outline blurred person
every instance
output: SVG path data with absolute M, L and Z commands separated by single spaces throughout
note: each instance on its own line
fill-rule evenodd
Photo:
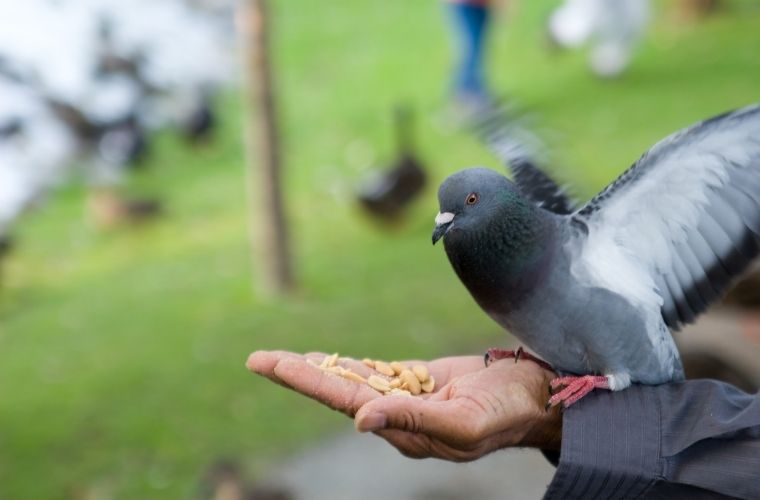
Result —
M 451 23 L 458 59 L 454 67 L 452 83 L 452 91 L 454 104 L 466 110 L 477 110 L 487 107 L 491 104 L 491 98 L 486 82 L 484 65 L 487 37 L 492 15 L 492 6 L 490 0 L 446 0 L 451 19 Z
M 567 49 L 576 49 L 589 44 L 591 48 L 589 63 L 593 72 L 600 77 L 614 77 L 622 73 L 628 65 L 636 48 L 646 32 L 650 16 L 650 0 L 565 0 L 563 4 L 554 10 L 550 16 L 547 26 L 548 35 L 557 46 Z
M 354 418 L 357 431 L 375 433 L 408 457 L 467 462 L 508 446 L 540 448 L 557 469 L 544 498 L 756 498 L 759 490 L 758 455 L 760 448 L 760 393 L 751 396 L 728 384 L 712 380 L 692 380 L 653 386 L 635 385 L 620 392 L 596 392 L 567 409 L 545 409 L 550 382 L 557 374 L 529 360 L 501 360 L 485 368 L 482 356 L 464 356 L 444 358 L 425 363 L 438 388 L 431 394 L 417 397 L 385 396 L 370 387 L 323 371 L 309 362 L 318 364 L 324 356 L 317 353 L 303 356 L 281 351 L 257 351 L 248 358 L 248 369 Z M 362 362 L 341 357 L 341 365 L 365 377 L 373 371 Z M 494 488 L 510 488 L 495 483 Z

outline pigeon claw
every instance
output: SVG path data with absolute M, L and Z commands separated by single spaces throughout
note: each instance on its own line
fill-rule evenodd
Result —
M 550 391 L 551 395 L 545 409 L 560 405 L 564 408 L 567 408 L 587 395 L 595 389 L 609 389 L 609 382 L 606 376 L 588 375 L 583 376 L 569 376 L 556 378 L 550 382 Z M 555 393 L 556 389 L 563 388 Z
M 494 348 L 488 349 L 484 355 L 484 362 L 486 367 L 490 366 L 493 362 L 503 359 L 514 359 L 516 363 L 522 359 L 534 362 L 543 368 L 550 371 L 554 371 L 553 367 L 548 363 L 524 350 L 522 346 L 515 350 L 507 350 L 499 348 Z
M 485 352 L 484 357 L 484 362 L 486 367 L 490 366 L 494 362 L 504 359 L 515 359 L 516 363 L 520 355 L 517 353 L 521 350 L 519 348 L 518 351 L 501 349 L 502 348 L 490 348 Z
M 519 346 L 515 353 L 514 360 L 515 358 L 515 364 L 519 361 L 520 357 L 524 354 L 524 350 L 522 346 Z

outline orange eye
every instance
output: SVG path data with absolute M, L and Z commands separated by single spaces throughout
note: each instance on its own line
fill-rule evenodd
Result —
M 469 205 L 473 205 L 478 202 L 479 198 L 477 194 L 476 193 L 472 193 L 467 196 L 466 200 L 466 204 Z

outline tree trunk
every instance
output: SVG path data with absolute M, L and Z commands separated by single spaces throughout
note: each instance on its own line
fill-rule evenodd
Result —
M 268 31 L 266 9 L 266 0 L 241 0 L 238 12 L 238 20 L 244 76 L 245 116 L 244 139 L 249 200 L 250 219 L 255 271 L 258 286 L 262 292 L 269 295 L 285 293 L 293 289 L 294 284 L 288 244 L 288 234 L 284 211 L 281 181 L 281 163 L 272 78 L 268 49 Z

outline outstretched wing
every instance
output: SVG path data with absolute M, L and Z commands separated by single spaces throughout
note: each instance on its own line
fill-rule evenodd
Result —
M 505 110 L 494 109 L 479 116 L 473 127 L 476 134 L 511 170 L 514 181 L 523 194 L 541 208 L 562 215 L 571 214 L 575 209 L 574 204 L 559 185 L 536 165 L 540 141 L 526 128 L 521 126 L 518 119 L 509 116 Z
M 573 273 L 622 294 L 633 301 L 650 305 L 654 302 L 660 303 L 662 317 L 672 330 L 691 322 L 725 291 L 733 280 L 760 251 L 760 104 L 715 117 L 678 132 L 659 142 L 616 180 L 569 219 L 584 229 L 578 262 L 573 264 Z

